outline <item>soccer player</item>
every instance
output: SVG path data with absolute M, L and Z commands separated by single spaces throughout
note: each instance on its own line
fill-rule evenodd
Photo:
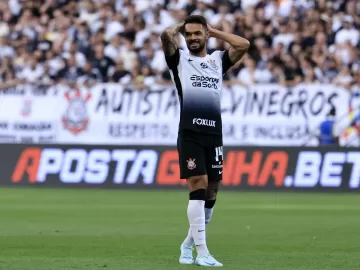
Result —
M 180 174 L 181 179 L 186 179 L 190 193 L 187 214 L 190 225 L 187 237 L 181 245 L 181 254 L 179 260 L 181 264 L 194 264 L 192 251 L 195 242 L 197 253 L 195 264 L 202 266 L 219 267 L 224 266 L 210 254 L 206 244 L 206 238 L 205 227 L 209 222 L 212 215 L 219 184 L 222 179 L 223 165 L 223 153 L 222 124 L 220 102 L 223 76 L 228 69 L 242 58 L 249 48 L 249 41 L 236 35 L 211 28 L 203 16 L 193 15 L 186 18 L 184 22 L 165 29 L 161 36 L 163 49 L 173 82 L 178 92 L 181 108 L 177 145 L 179 154 Z M 207 54 L 206 43 L 210 37 L 220 39 L 230 44 L 230 49 L 223 51 L 214 51 L 211 55 Z M 175 38 L 180 33 L 184 36 L 190 53 L 180 50 Z

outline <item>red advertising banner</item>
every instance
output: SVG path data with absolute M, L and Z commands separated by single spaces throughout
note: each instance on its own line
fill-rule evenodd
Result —
M 159 146 L 129 146 L 125 147 L 69 145 L 7 145 L 0 145 L 0 156 L 1 164 L 0 185 L 21 186 L 25 185 L 38 186 L 65 186 L 127 188 L 177 188 L 186 186 L 186 181 L 179 178 L 178 154 L 176 148 Z M 282 190 L 317 190 L 356 191 L 360 190 L 360 153 L 359 149 L 337 148 L 278 148 L 232 147 L 223 150 L 225 154 L 222 187 L 226 189 Z

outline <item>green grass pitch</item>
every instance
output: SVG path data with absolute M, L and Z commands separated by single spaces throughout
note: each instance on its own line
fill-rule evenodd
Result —
M 179 265 L 178 260 L 180 244 L 184 238 L 188 227 L 186 212 L 188 195 L 187 191 L 148 191 L 57 189 L 15 189 L 2 188 L 0 192 L 0 269 L 6 270 L 97 269 L 126 269 L 133 270 L 152 269 L 156 270 L 189 269 L 201 269 L 200 267 Z M 281 269 L 285 270 L 334 269 L 360 269 L 360 194 L 320 194 L 265 192 L 219 192 L 218 199 L 213 218 L 207 229 L 208 245 L 211 252 L 220 261 L 224 263 L 224 269 L 264 270 Z

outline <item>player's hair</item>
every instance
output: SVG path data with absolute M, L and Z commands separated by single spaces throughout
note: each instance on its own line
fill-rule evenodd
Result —
M 207 29 L 207 23 L 206 19 L 202 16 L 198 15 L 191 15 L 189 16 L 185 19 L 183 27 L 185 27 L 186 24 L 191 23 L 199 24 L 203 25 L 204 28 Z

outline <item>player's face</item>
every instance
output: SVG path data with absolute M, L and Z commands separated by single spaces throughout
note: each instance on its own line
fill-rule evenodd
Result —
M 208 34 L 206 29 L 200 24 L 190 23 L 185 25 L 184 34 L 184 35 L 187 45 L 188 48 L 191 53 L 199 53 L 203 51 L 205 47 L 206 41 L 208 38 Z

